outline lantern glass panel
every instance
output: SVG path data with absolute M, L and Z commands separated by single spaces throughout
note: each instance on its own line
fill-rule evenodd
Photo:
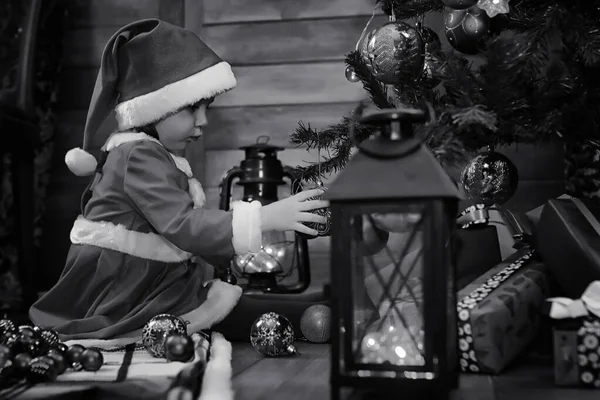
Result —
M 350 247 L 351 255 L 351 280 L 353 297 L 352 356 L 352 364 L 357 365 L 364 364 L 379 365 L 387 369 L 391 366 L 409 370 L 413 367 L 423 367 L 426 363 L 424 324 L 423 291 L 422 285 L 425 261 L 424 246 L 424 231 L 428 225 L 425 206 L 418 204 L 410 204 L 385 212 L 374 212 L 367 208 L 351 215 L 350 227 L 352 231 Z

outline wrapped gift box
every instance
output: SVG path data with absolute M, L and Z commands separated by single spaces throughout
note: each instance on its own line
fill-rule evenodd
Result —
M 557 199 L 549 200 L 544 207 L 536 231 L 536 246 L 542 259 L 547 266 L 552 277 L 557 281 L 565 295 L 572 298 L 579 298 L 590 282 L 600 279 L 600 215 L 600 202 L 584 201 L 574 198 L 569 199 Z
M 588 317 L 558 322 L 553 330 L 554 350 L 554 376 L 556 385 L 563 386 L 580 386 L 596 388 L 600 388 L 600 319 L 596 317 Z
M 458 335 L 461 371 L 466 372 L 476 372 L 496 374 L 505 369 L 517 356 L 521 354 L 537 335 L 541 322 L 541 308 L 548 292 L 548 281 L 545 266 L 537 260 L 532 249 L 524 246 L 495 267 L 481 276 L 458 293 Z

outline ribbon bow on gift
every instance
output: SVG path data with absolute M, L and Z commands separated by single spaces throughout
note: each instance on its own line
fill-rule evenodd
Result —
M 591 283 L 585 290 L 580 299 L 573 299 L 561 297 L 549 298 L 550 305 L 549 316 L 554 319 L 563 319 L 584 317 L 589 315 L 590 313 L 600 318 L 600 279 Z

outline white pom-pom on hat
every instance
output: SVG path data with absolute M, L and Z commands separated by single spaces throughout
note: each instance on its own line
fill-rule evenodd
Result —
M 89 176 L 93 174 L 96 168 L 97 164 L 95 157 L 91 154 L 80 148 L 73 148 L 66 153 L 65 158 L 65 162 L 71 172 L 80 177 Z

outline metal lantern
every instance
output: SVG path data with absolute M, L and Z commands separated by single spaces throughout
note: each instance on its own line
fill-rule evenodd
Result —
M 457 386 L 457 355 L 454 268 L 449 243 L 460 196 L 458 189 L 428 149 L 413 134 L 413 123 L 425 121 L 428 112 L 418 109 L 395 109 L 382 111 L 362 118 L 359 123 L 381 125 L 380 133 L 358 145 L 359 150 L 333 182 L 324 197 L 330 201 L 332 216 L 331 272 L 332 324 L 332 361 L 331 376 L 332 398 L 339 399 L 342 388 L 353 388 L 360 391 L 392 393 L 403 399 L 445 399 L 451 387 Z
M 257 253 L 252 253 L 236 255 L 232 261 L 232 268 L 228 271 L 230 275 L 233 271 L 247 279 L 247 284 L 242 285 L 246 292 L 289 293 L 299 293 L 305 291 L 310 284 L 310 270 L 307 240 L 291 232 L 263 232 L 261 250 Z M 232 168 L 224 174 L 220 186 L 220 202 L 219 207 L 224 210 L 230 210 L 234 180 L 243 188 L 243 195 L 242 200 L 250 202 L 256 200 L 260 201 L 263 206 L 278 200 L 279 187 L 286 184 L 285 177 L 290 180 L 291 192 L 301 188 L 294 176 L 292 168 L 287 166 L 283 166 L 276 153 L 284 148 L 267 144 L 269 137 L 261 136 L 254 145 L 241 147 L 245 152 L 245 158 L 240 165 Z M 292 274 L 296 270 L 298 282 L 291 285 L 281 285 L 281 278 Z

